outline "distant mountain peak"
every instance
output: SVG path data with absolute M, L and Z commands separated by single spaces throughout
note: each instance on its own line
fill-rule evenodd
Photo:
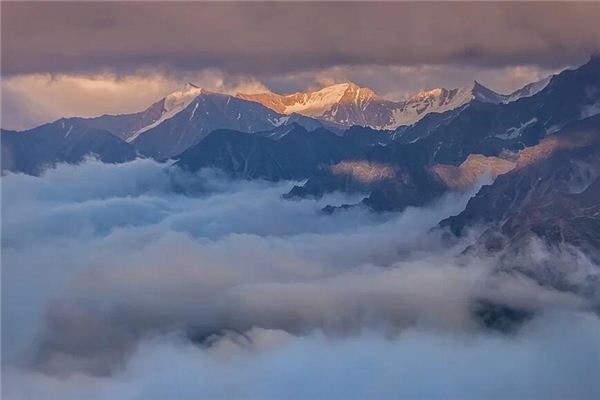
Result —
M 494 91 L 483 85 L 476 80 L 474 80 L 471 92 L 473 96 L 473 99 L 484 102 L 489 103 L 502 103 L 504 99 L 504 96 Z
M 186 102 L 189 104 L 193 99 L 201 94 L 206 91 L 200 87 L 188 82 L 178 89 L 168 94 L 165 98 L 165 103 L 170 102 L 177 104 L 181 102 Z
M 311 90 L 284 95 L 271 92 L 267 92 L 255 94 L 250 94 L 238 93 L 237 97 L 247 100 L 256 101 L 273 110 L 280 113 L 287 114 L 297 113 L 308 116 L 317 117 L 321 117 L 325 114 L 333 109 L 336 105 L 352 103 L 361 103 L 376 97 L 374 91 L 368 88 L 361 87 L 355 83 L 349 81 L 329 85 L 317 90 Z
M 343 95 L 340 99 L 340 102 L 354 102 L 363 101 L 377 97 L 375 93 L 372 89 L 360 86 L 352 82 L 345 82 L 346 89 Z
M 188 82 L 178 89 L 170 93 L 154 105 L 150 107 L 157 105 L 161 107 L 160 113 L 160 117 L 156 119 L 150 124 L 143 127 L 127 137 L 126 141 L 131 142 L 144 132 L 157 126 L 167 119 L 171 118 L 184 109 L 196 99 L 200 95 L 208 93 L 207 91 L 193 84 Z
M 474 94 L 480 92 L 485 92 L 483 93 L 490 92 L 494 93 L 498 95 L 500 94 L 496 92 L 476 80 L 473 80 L 473 83 L 471 87 L 471 90 Z

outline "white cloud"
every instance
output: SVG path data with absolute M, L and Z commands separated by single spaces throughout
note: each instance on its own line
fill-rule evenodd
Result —
M 91 160 L 78 166 L 62 165 L 40 177 L 10 175 L 3 177 L 2 259 L 3 263 L 2 320 L 3 369 L 10 380 L 6 398 L 36 397 L 45 390 L 46 398 L 116 398 L 187 397 L 280 397 L 281 391 L 293 391 L 300 399 L 378 393 L 383 397 L 399 393 L 414 394 L 413 379 L 427 377 L 432 394 L 449 387 L 460 393 L 471 384 L 478 384 L 484 396 L 496 372 L 516 395 L 530 389 L 524 368 L 511 372 L 511 358 L 548 353 L 552 363 L 540 372 L 547 381 L 564 352 L 551 341 L 537 348 L 537 339 L 549 333 L 544 322 L 516 339 L 489 337 L 474 321 L 470 312 L 475 299 L 489 299 L 533 310 L 577 310 L 586 305 L 581 298 L 537 286 L 533 282 L 504 275 L 492 276 L 487 260 L 458 256 L 465 243 L 444 242 L 437 233 L 428 232 L 439 220 L 462 209 L 470 195 L 450 195 L 429 206 L 396 214 L 374 215 L 361 208 L 328 215 L 319 212 L 324 205 L 357 201 L 337 193 L 318 200 L 285 201 L 281 197 L 294 183 L 232 182 L 208 171 L 194 177 L 180 175 L 164 165 L 146 159 L 115 166 Z M 563 338 L 572 350 L 594 341 L 588 334 Z M 584 316 L 571 320 L 586 332 L 597 328 L 596 317 Z M 453 374 L 441 375 L 438 363 L 452 359 L 461 366 Z M 187 195 L 173 192 L 173 182 L 183 180 L 196 191 Z M 190 344 L 188 337 L 211 342 L 207 351 Z M 581 377 L 581 392 L 593 390 L 592 381 Z M 547 388 L 572 389 L 568 382 L 555 381 Z M 499 364 L 480 367 L 486 358 L 499 357 Z M 567 361 L 585 360 L 590 371 L 590 358 L 572 356 Z M 568 322 L 556 322 L 564 336 Z M 381 386 L 369 386 L 383 372 Z M 302 373 L 293 366 L 302 365 L 308 372 Z M 365 356 L 372 369 L 364 370 Z M 194 376 L 207 376 L 207 380 L 193 380 Z
M 4 394 L 7 399 L 26 398 L 62 399 L 161 399 L 168 398 L 191 399 L 199 398 L 222 399 L 362 399 L 366 398 L 387 399 L 407 398 L 418 399 L 555 399 L 594 400 L 600 395 L 600 351 L 598 347 L 599 318 L 589 315 L 565 315 L 557 314 L 534 320 L 519 337 L 471 335 L 455 335 L 412 328 L 393 338 L 385 338 L 375 332 L 365 332 L 358 336 L 333 340 L 320 334 L 298 337 L 281 331 L 254 329 L 242 335 L 228 333 L 214 340 L 210 347 L 202 348 L 173 336 L 149 339 L 140 345 L 125 371 L 112 377 L 98 378 L 76 375 L 57 377 L 19 369 L 6 369 L 4 377 Z

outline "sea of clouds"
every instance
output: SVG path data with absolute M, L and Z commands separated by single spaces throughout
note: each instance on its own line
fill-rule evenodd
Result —
M 543 287 L 521 276 L 493 273 L 493 260 L 462 253 L 475 234 L 457 241 L 434 228 L 441 219 L 462 211 L 472 193 L 450 194 L 427 206 L 393 214 L 374 214 L 360 207 L 324 215 L 324 205 L 354 203 L 360 198 L 336 193 L 321 198 L 290 201 L 281 198 L 296 182 L 231 181 L 210 170 L 191 177 L 148 159 L 114 166 L 90 160 L 77 166 L 61 165 L 39 177 L 12 174 L 2 177 L 2 352 L 3 398 L 13 399 L 294 398 L 531 399 L 596 399 L 600 394 L 600 320 L 584 298 Z M 472 312 L 483 300 L 530 311 L 534 317 L 515 331 L 504 333 L 486 329 Z

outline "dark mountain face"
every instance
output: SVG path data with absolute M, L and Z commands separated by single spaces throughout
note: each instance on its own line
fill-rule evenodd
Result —
M 540 205 L 556 194 L 567 193 L 574 193 L 585 188 L 600 172 L 600 115 L 583 120 L 575 122 L 565 128 L 554 137 L 538 146 L 530 148 L 536 150 L 527 155 L 521 163 L 522 167 L 517 166 L 514 170 L 497 178 L 493 184 L 483 187 L 475 197 L 470 200 L 465 210 L 460 214 L 442 221 L 441 225 L 450 227 L 455 234 L 461 234 L 465 227 L 485 223 L 499 223 L 533 205 Z
M 88 118 L 82 118 L 76 117 L 66 119 L 65 123 L 73 123 L 87 126 L 91 128 L 108 131 L 122 139 L 126 140 L 141 129 L 157 121 L 162 115 L 164 111 L 164 104 L 165 98 L 155 103 L 145 110 L 137 113 L 116 115 L 103 115 L 98 117 Z
M 565 144 L 539 159 L 532 157 L 532 162 L 497 178 L 493 184 L 484 187 L 469 202 L 465 210 L 456 216 L 443 220 L 439 225 L 449 228 L 454 234 L 461 235 L 467 228 L 482 225 L 489 227 L 468 251 L 497 257 L 497 271 L 521 273 L 536 281 L 560 290 L 576 291 L 600 301 L 600 293 L 596 293 L 600 271 L 595 267 L 600 261 L 600 115 L 567 125 L 556 138 Z M 575 282 L 573 276 L 580 276 Z
M 345 160 L 327 168 L 323 168 L 310 177 L 304 185 L 294 187 L 289 194 L 290 197 L 318 197 L 331 191 L 358 192 L 368 194 L 362 203 L 377 211 L 399 211 L 408 206 L 414 206 L 421 205 L 442 194 L 447 188 L 427 167 L 427 154 L 422 147 L 396 143 L 392 143 L 387 146 L 369 146 L 359 159 Z
M 343 131 L 343 136 L 357 143 L 360 143 L 365 145 L 378 146 L 386 145 L 392 142 L 393 138 L 391 131 L 386 131 L 376 130 L 371 128 L 359 126 L 353 126 Z
M 113 163 L 124 162 L 135 158 L 136 152 L 129 144 L 118 138 L 108 131 L 90 127 L 86 125 L 77 123 L 72 120 L 60 120 L 53 123 L 40 126 L 31 130 L 22 132 L 2 131 L 0 136 L 2 149 L 2 171 L 21 172 L 34 175 L 40 174 L 44 168 L 61 162 L 76 163 L 82 161 L 85 156 L 92 155 L 98 157 L 102 162 Z
M 416 124 L 412 126 L 402 126 L 395 130 L 392 134 L 394 141 L 405 144 L 411 143 L 415 143 L 422 139 L 427 137 L 437 129 L 447 125 L 467 107 L 467 105 L 462 106 L 462 107 L 442 113 L 429 113 Z
M 283 179 L 304 179 L 322 167 L 342 160 L 355 157 L 364 151 L 364 147 L 358 144 L 354 144 L 335 134 L 324 129 L 309 131 L 302 127 L 295 125 L 292 130 L 276 140 L 262 135 L 250 134 L 226 130 L 218 130 L 211 133 L 199 144 L 190 148 L 180 155 L 175 165 L 187 171 L 197 171 L 202 168 L 219 168 L 232 177 L 246 179 L 255 179 L 259 178 L 275 181 Z
M 502 247 L 520 247 L 528 242 L 531 238 L 536 237 L 552 247 L 561 247 L 565 245 L 570 245 L 579 249 L 596 263 L 600 263 L 600 202 L 600 179 L 596 178 L 582 192 L 557 192 L 535 200 L 523 206 L 522 210 L 511 213 L 498 226 L 500 236 L 495 240 L 506 240 Z M 492 234 L 493 230 L 481 239 L 488 249 L 493 249 L 494 244 Z M 586 179 L 594 179 L 589 175 L 583 177 L 577 176 L 578 183 Z M 577 171 L 579 175 L 583 171 Z
M 556 192 L 530 202 L 519 211 L 510 214 L 503 220 L 489 228 L 468 251 L 496 258 L 496 269 L 498 273 L 518 273 L 543 285 L 567 292 L 575 292 L 591 300 L 596 305 L 600 305 L 600 267 L 600 201 L 600 181 L 597 177 L 584 191 L 572 193 Z

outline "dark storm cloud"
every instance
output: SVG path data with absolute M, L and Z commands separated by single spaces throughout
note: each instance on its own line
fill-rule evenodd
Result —
M 215 67 L 231 72 L 259 74 L 281 73 L 339 65 L 373 64 L 408 65 L 452 63 L 495 66 L 525 64 L 548 66 L 564 65 L 588 54 L 600 46 L 600 30 L 597 23 L 600 16 L 600 3 L 476 3 L 250 3 L 2 3 L 2 60 L 3 74 L 42 72 L 88 72 L 109 68 L 123 73 L 145 67 L 187 70 Z

